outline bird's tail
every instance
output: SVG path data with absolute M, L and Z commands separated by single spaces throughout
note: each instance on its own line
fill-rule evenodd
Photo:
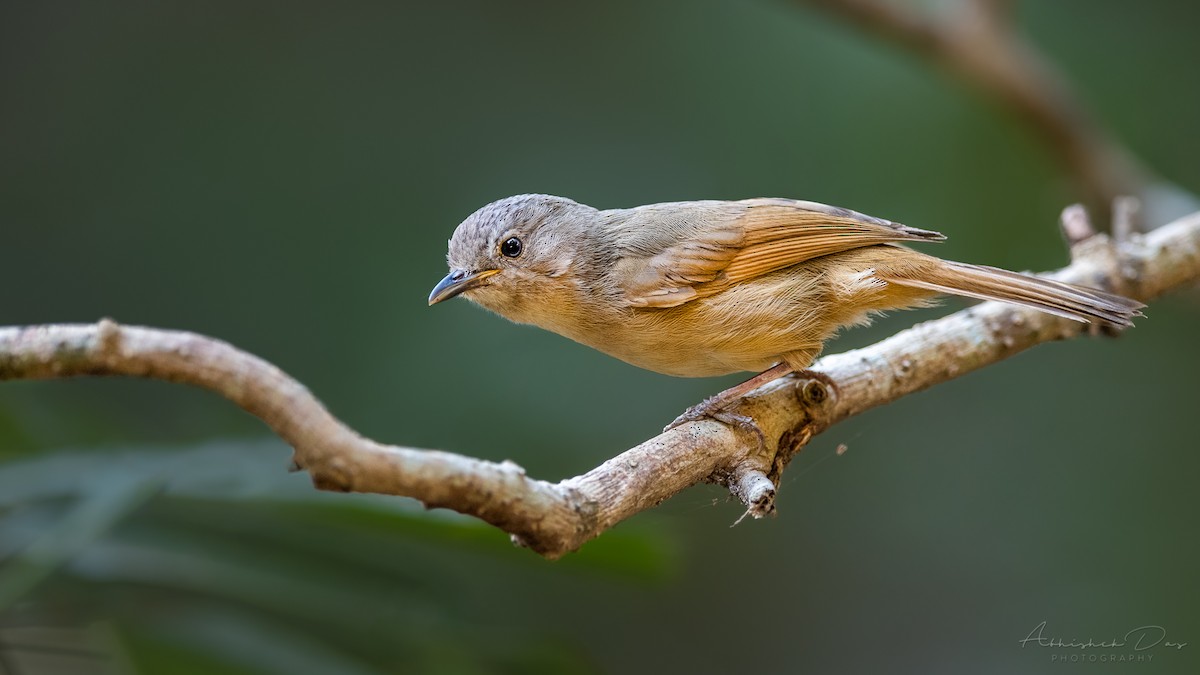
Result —
M 1131 299 L 1094 289 L 991 267 L 940 260 L 940 265 L 931 270 L 925 268 L 920 276 L 887 275 L 881 277 L 890 283 L 985 300 L 995 300 L 1017 304 L 1078 321 L 1121 327 L 1132 327 L 1132 318 L 1144 316 L 1139 310 L 1146 305 Z

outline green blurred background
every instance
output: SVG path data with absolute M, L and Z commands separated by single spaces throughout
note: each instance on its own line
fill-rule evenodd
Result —
M 1008 113 L 906 53 L 802 4 L 778 0 L 578 3 L 457 1 L 438 3 L 5 3 L 0 10 L 0 325 L 115 320 L 212 334 L 272 361 L 305 383 L 345 422 L 377 440 L 515 461 L 541 479 L 573 476 L 655 433 L 683 408 L 737 380 L 681 380 L 642 371 L 533 328 L 511 325 L 461 301 L 427 309 L 427 291 L 444 273 L 445 242 L 460 219 L 488 201 L 519 192 L 557 193 L 603 208 L 670 200 L 783 196 L 820 200 L 948 233 L 945 257 L 1022 269 L 1053 269 L 1066 261 L 1054 219 L 1077 195 L 1049 152 Z M 549 564 L 482 524 L 394 498 L 316 493 L 304 475 L 284 472 L 290 452 L 258 422 L 212 394 L 164 383 L 110 380 L 3 383 L 0 399 L 0 672 L 88 672 L 101 668 L 193 673 L 788 672 L 1197 672 L 1200 635 L 1197 534 L 1197 294 L 1163 298 L 1126 337 L 1054 343 L 851 420 L 816 439 L 784 475 L 777 518 L 729 527 L 742 511 L 714 486 L 697 487 L 609 532 L 565 560 Z M 1019 25 L 1062 68 L 1103 122 L 1161 177 L 1200 192 L 1196 123 L 1200 118 L 1200 4 L 1171 1 L 1061 0 L 1017 5 Z M 1050 637 L 1104 640 L 1151 623 L 1192 647 L 1152 650 L 1153 661 L 1129 664 L 1054 662 L 1071 651 L 1019 645 L 1042 620 Z M 836 341 L 833 351 L 868 343 L 962 304 L 949 300 L 943 308 L 895 315 Z

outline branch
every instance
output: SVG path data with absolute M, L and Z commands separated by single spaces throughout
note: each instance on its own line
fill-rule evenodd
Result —
M 932 17 L 906 3 L 883 0 L 807 0 L 813 4 L 840 15 L 874 33 L 902 45 L 956 76 L 1013 111 L 1041 137 L 1079 186 L 1092 210 L 1107 209 L 1119 195 L 1140 193 L 1149 173 L 1090 116 L 1068 83 L 1044 55 L 1012 29 L 1010 3 L 997 0 L 974 0 L 962 3 L 956 17 Z
M 445 452 L 384 445 L 362 437 L 333 417 L 304 386 L 267 362 L 219 340 L 191 333 L 119 325 L 106 319 L 94 325 L 54 325 L 0 328 L 0 380 L 45 379 L 87 375 L 125 375 L 186 383 L 216 392 L 258 417 L 295 449 L 295 465 L 309 472 L 317 488 L 405 496 L 477 517 L 510 533 L 516 541 L 551 559 L 573 550 L 624 519 L 656 505 L 691 485 L 707 481 L 726 485 L 755 518 L 773 512 L 776 481 L 788 462 L 814 435 L 851 416 L 998 361 L 1042 342 L 1073 337 L 1087 331 L 1084 325 L 1016 306 L 987 303 L 911 328 L 870 347 L 823 358 L 813 368 L 837 384 L 833 389 L 820 379 L 782 378 L 744 397 L 739 412 L 753 415 L 768 441 L 761 447 L 756 436 L 707 420 L 684 425 L 642 443 L 582 475 L 555 483 L 529 478 L 517 464 L 488 462 Z M 1200 277 L 1200 212 L 1146 234 L 1115 244 L 1101 234 L 1072 244 L 1073 264 L 1053 275 L 1061 280 L 1112 289 L 1144 301 Z M 1072 231 L 1086 234 L 1091 228 L 1076 221 Z

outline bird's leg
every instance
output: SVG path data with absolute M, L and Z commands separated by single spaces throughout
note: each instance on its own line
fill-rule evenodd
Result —
M 666 427 L 664 432 L 689 422 L 709 418 L 740 427 L 756 434 L 759 440 L 760 446 L 765 444 L 765 437 L 762 431 L 750 416 L 737 413 L 727 409 L 729 405 L 747 393 L 761 386 L 793 372 L 793 368 L 786 363 L 780 363 L 741 383 L 725 390 L 689 408 Z

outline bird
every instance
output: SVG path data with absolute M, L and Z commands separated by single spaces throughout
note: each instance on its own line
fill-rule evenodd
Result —
M 945 240 L 945 235 L 817 202 L 780 198 L 667 202 L 620 209 L 601 210 L 560 196 L 523 193 L 486 204 L 460 223 L 447 244 L 449 273 L 435 285 L 427 301 L 432 305 L 459 296 L 514 322 L 541 327 L 638 367 L 676 377 L 707 377 L 747 371 L 760 373 L 684 411 L 666 429 L 707 417 L 747 427 L 762 436 L 752 420 L 729 409 L 734 401 L 759 386 L 792 373 L 806 374 L 827 341 L 844 327 L 868 324 L 872 316 L 886 311 L 928 306 L 944 294 L 1013 303 L 1077 321 L 1122 329 L 1131 326 L 1144 304 L 1109 292 L 997 268 L 945 260 L 905 246 Z

